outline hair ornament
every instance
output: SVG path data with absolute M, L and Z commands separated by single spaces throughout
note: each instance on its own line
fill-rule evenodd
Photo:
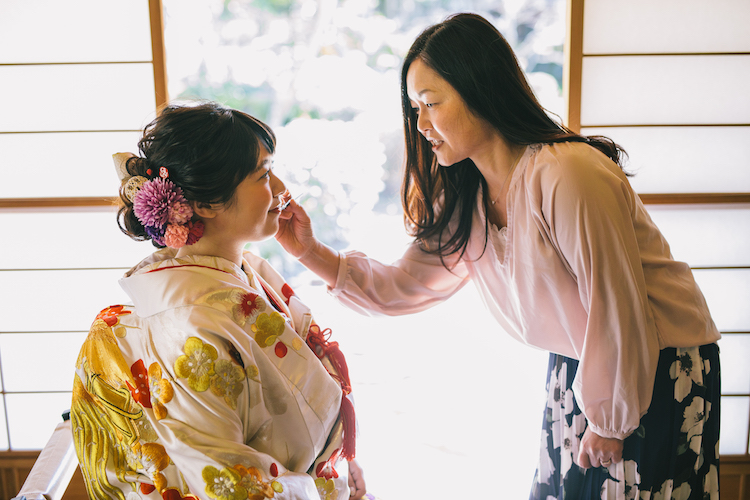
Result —
M 194 211 L 184 196 L 181 188 L 168 179 L 169 175 L 168 169 L 163 166 L 159 168 L 159 177 L 151 179 L 141 176 L 131 176 L 127 170 L 126 166 L 128 159 L 136 155 L 129 153 L 116 153 L 113 157 L 118 175 L 121 181 L 123 194 L 132 202 L 134 214 L 142 224 L 147 235 L 158 245 L 179 248 L 187 244 L 193 244 L 199 240 L 203 233 L 204 226 L 202 221 L 191 221 Z M 146 173 L 150 175 L 151 168 Z
M 122 188 L 123 193 L 128 199 L 132 203 L 134 202 L 136 194 L 140 190 L 144 183 L 148 182 L 148 178 L 141 176 L 131 176 L 125 183 Z

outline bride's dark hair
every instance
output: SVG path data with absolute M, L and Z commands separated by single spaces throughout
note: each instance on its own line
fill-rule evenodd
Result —
M 175 104 L 165 107 L 156 119 L 147 125 L 138 144 L 140 154 L 127 160 L 127 169 L 130 174 L 152 178 L 157 176 L 161 166 L 168 168 L 170 180 L 181 189 L 186 199 L 197 203 L 220 204 L 230 203 L 237 187 L 248 175 L 259 168 L 260 146 L 273 155 L 277 142 L 274 133 L 266 124 L 246 113 L 211 102 L 203 102 L 195 104 L 183 105 Z M 122 205 L 118 213 L 118 223 L 122 231 L 133 239 L 144 240 L 151 239 L 134 213 L 132 202 L 121 192 Z

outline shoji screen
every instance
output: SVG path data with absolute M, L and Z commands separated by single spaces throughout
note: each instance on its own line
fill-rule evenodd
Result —
M 721 454 L 732 457 L 722 463 L 722 473 L 728 472 L 732 463 L 747 462 L 750 420 L 750 227 L 750 157 L 746 151 L 750 138 L 750 3 L 746 0 L 659 0 L 569 0 L 568 123 L 584 134 L 606 134 L 625 147 L 630 156 L 629 170 L 636 174 L 630 181 L 646 203 L 651 214 L 670 241 L 674 257 L 689 263 L 705 294 L 715 320 L 724 335 L 721 341 L 723 378 Z
M 117 229 L 112 201 L 117 194 L 118 181 L 110 158 L 113 152 L 134 150 L 141 129 L 155 114 L 156 107 L 166 101 L 160 0 L 1 0 L 0 5 L 0 176 L 0 322 L 0 451 L 42 448 L 65 408 L 69 408 L 72 373 L 78 349 L 95 315 L 102 308 L 125 299 L 115 280 L 152 246 L 131 242 Z

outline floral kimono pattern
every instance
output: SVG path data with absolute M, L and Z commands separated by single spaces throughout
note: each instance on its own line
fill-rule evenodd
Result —
M 90 498 L 127 500 L 150 499 L 260 500 L 266 498 L 347 500 L 349 496 L 346 456 L 351 456 L 353 410 L 348 395 L 350 390 L 344 358 L 287 284 L 261 259 L 247 253 L 242 268 L 217 257 L 175 258 L 168 248 L 153 255 L 128 273 L 120 282 L 135 304 L 105 308 L 95 319 L 77 360 L 71 414 L 75 446 Z
M 719 500 L 719 476 L 720 369 L 718 345 L 710 344 L 691 348 L 666 348 L 660 354 L 652 402 L 638 429 L 623 441 L 623 461 L 607 467 L 581 469 L 574 463 L 587 423 L 576 402 L 572 387 L 578 361 L 551 353 L 548 374 L 548 400 L 543 423 L 540 457 L 530 496 L 532 500 L 570 499 L 583 500 Z

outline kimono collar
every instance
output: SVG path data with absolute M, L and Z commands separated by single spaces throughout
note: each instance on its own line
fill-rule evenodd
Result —
M 211 256 L 190 256 L 182 258 L 174 258 L 175 249 L 163 249 L 151 255 L 132 269 L 119 281 L 120 285 L 130 298 L 141 316 L 149 316 L 168 309 L 191 303 L 208 288 L 220 286 L 248 288 L 250 286 L 248 277 L 239 266 L 223 258 Z
M 156 272 L 162 270 L 181 267 L 200 267 L 209 269 L 213 269 L 227 273 L 249 284 L 247 276 L 243 269 L 230 261 L 221 257 L 200 255 L 192 255 L 184 257 L 176 258 L 175 255 L 177 251 L 171 248 L 165 248 L 152 254 L 126 273 L 125 277 L 148 273 Z

